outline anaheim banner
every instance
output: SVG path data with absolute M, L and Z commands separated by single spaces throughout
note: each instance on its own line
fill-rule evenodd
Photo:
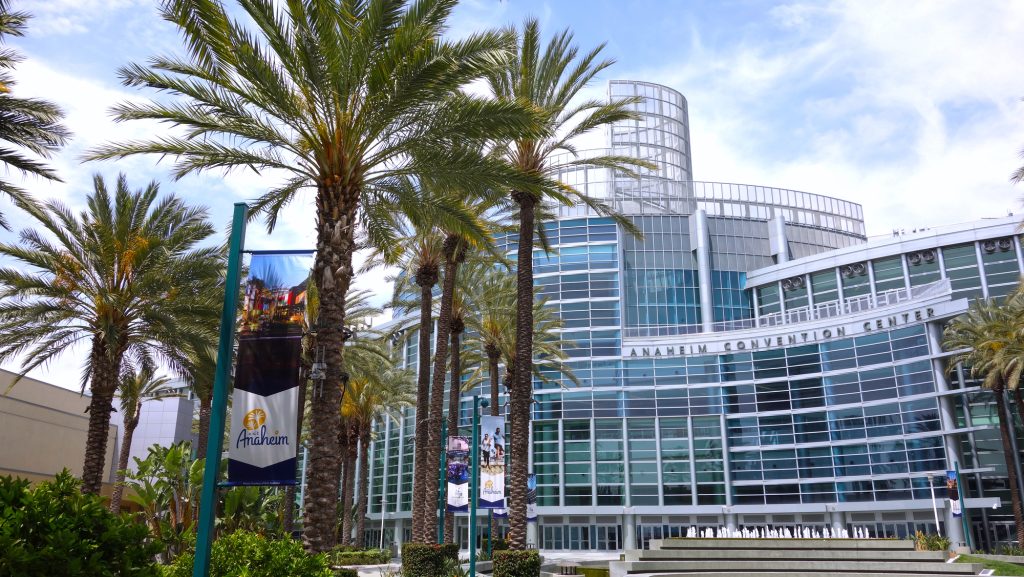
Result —
M 306 283 L 314 260 L 311 254 L 259 254 L 252 257 L 245 289 L 232 400 L 227 485 L 287 485 L 296 483 L 298 392 L 302 334 L 306 307 Z
M 482 416 L 480 420 L 480 477 L 479 507 L 485 509 L 505 509 L 506 439 L 504 434 L 505 426 L 505 418 L 498 416 Z

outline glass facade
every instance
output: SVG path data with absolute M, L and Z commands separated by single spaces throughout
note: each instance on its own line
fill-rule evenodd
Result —
M 929 481 L 959 461 L 969 498 L 1009 500 L 991 399 L 959 371 L 946 372 L 936 334 L 966 298 L 1003 296 L 1014 287 L 1023 269 L 1016 222 L 997 223 L 991 233 L 967 226 L 919 239 L 867 240 L 860 205 L 826 197 L 766 187 L 692 182 L 686 100 L 675 91 L 646 83 L 613 81 L 610 97 L 641 95 L 641 119 L 611 127 L 609 151 L 649 158 L 657 167 L 631 179 L 596 169 L 564 168 L 561 180 L 614 205 L 642 232 L 641 238 L 581 207 L 551 209 L 559 216 L 543 226 L 551 251 L 534 250 L 535 284 L 563 321 L 569 361 L 581 383 L 535 381 L 530 450 L 540 516 L 532 543 L 547 549 L 615 549 L 646 546 L 650 539 L 683 535 L 689 527 L 825 525 L 843 527 L 868 525 L 874 534 L 903 537 L 917 529 L 934 531 Z M 371 448 L 370 516 L 379 520 L 381 500 L 393 536 L 405 534 L 411 502 L 414 414 L 408 409 L 400 420 L 380 428 Z M 1006 506 L 971 521 L 981 540 L 995 541 L 1008 520 Z M 460 421 L 469 424 L 472 395 L 488 392 L 480 387 L 462 399 Z M 406 366 L 416 366 L 416 338 L 411 338 L 403 351 Z M 504 250 L 515 250 L 514 235 L 497 239 Z M 920 311 L 940 310 L 933 319 Z

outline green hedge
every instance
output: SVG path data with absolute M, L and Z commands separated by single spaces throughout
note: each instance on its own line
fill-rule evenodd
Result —
M 610 568 L 590 567 L 578 567 L 577 570 L 578 574 L 587 577 L 609 577 L 610 573 Z
M 145 525 L 133 522 L 126 516 L 116 516 L 110 513 L 99 496 L 81 494 L 80 483 L 65 469 L 51 482 L 44 482 L 32 488 L 27 480 L 0 476 L 0 575 L 23 576 L 41 575 L 127 577 L 158 577 L 161 573 L 153 557 L 162 547 L 149 539 L 149 533 Z
M 354 569 L 341 568 L 334 571 L 335 577 L 358 577 L 358 571 Z
M 328 555 L 330 560 L 333 565 L 376 565 L 388 563 L 391 559 L 391 555 L 389 551 L 377 549 L 353 550 L 338 550 L 336 549 Z
M 290 539 L 271 540 L 262 535 L 245 531 L 237 531 L 214 540 L 211 554 L 210 577 L 334 577 L 325 555 L 309 555 L 303 549 L 300 542 Z M 194 556 L 191 551 L 176 558 L 166 577 L 191 577 Z
M 494 552 L 493 567 L 493 577 L 539 577 L 541 565 L 540 553 L 536 550 L 526 550 L 520 551 L 506 550 Z

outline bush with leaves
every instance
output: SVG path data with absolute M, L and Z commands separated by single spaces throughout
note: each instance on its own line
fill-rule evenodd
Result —
M 242 530 L 217 538 L 213 543 L 209 576 L 214 577 L 333 577 L 325 554 L 311 555 L 304 551 L 300 542 L 290 539 L 270 539 L 262 535 Z M 180 555 L 169 570 L 165 573 L 165 577 L 191 577 L 194 556 L 191 551 Z
M 354 550 L 346 547 L 343 551 L 337 548 L 328 555 L 332 565 L 338 566 L 355 565 L 376 565 L 388 563 L 391 559 L 391 555 L 389 551 L 377 549 L 372 549 Z
M 538 550 L 506 550 L 494 552 L 493 567 L 493 577 L 536 577 L 540 576 L 541 559 Z
M 444 577 L 447 563 L 458 558 L 458 544 L 437 544 L 405 543 L 402 547 L 402 572 L 404 577 Z
M 112 514 L 98 496 L 82 494 L 80 482 L 65 469 L 51 482 L 44 482 L 32 488 L 27 480 L 0 476 L 0 575 L 110 577 L 158 577 L 160 573 L 153 558 L 160 546 L 149 541 L 146 527 L 132 522 L 127 517 Z
M 166 447 L 155 445 L 151 446 L 145 459 L 135 458 L 136 470 L 128 473 L 125 483 L 127 489 L 125 499 L 140 507 L 140 513 L 154 539 L 164 545 L 161 555 L 163 562 L 169 563 L 179 554 L 192 546 L 195 538 L 195 521 L 205 462 L 204 460 L 191 460 L 191 444 L 185 441 Z

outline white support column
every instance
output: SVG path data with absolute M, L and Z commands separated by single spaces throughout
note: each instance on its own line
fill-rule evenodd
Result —
M 975 241 L 974 244 L 977 261 L 978 273 L 983 296 L 986 298 L 990 297 L 989 293 L 983 260 L 983 251 L 979 242 Z
M 782 214 L 777 213 L 769 223 L 769 247 L 771 256 L 775 257 L 778 264 L 784 263 L 789 261 L 789 250 L 785 227 L 786 223 L 785 218 Z
M 698 209 L 689 217 L 691 248 L 695 251 L 698 270 L 698 277 L 702 332 L 709 332 L 713 330 L 714 317 L 713 310 L 713 298 L 711 272 L 712 267 L 711 258 L 711 251 L 706 212 L 702 209 Z
M 636 531 L 636 521 L 634 511 L 632 507 L 624 507 L 622 518 L 623 538 L 623 550 L 637 550 Z
M 954 402 L 950 395 L 943 395 L 938 398 L 939 411 L 948 469 L 958 468 L 960 461 L 958 442 L 958 435 L 950 432 L 956 429 L 956 420 Z M 934 379 L 937 392 L 943 393 L 951 390 L 943 365 L 942 359 L 934 357 L 941 352 L 941 327 L 939 323 L 927 323 L 926 328 L 930 352 Z M 945 508 L 945 534 L 950 540 L 954 548 L 966 545 L 964 532 L 959 517 L 954 517 L 947 500 Z

